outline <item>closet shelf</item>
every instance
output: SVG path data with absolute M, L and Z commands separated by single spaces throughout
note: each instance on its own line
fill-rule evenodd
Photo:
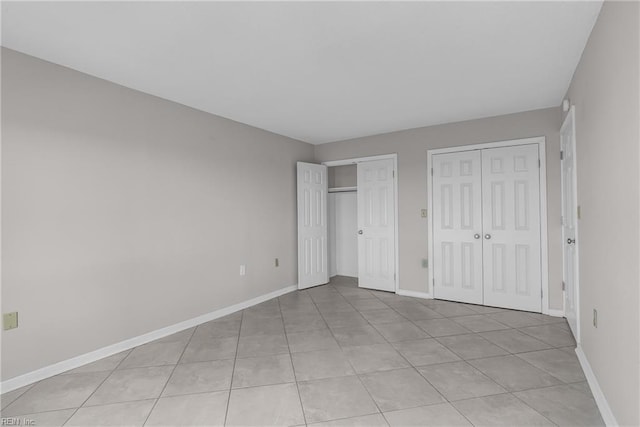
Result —
M 350 192 L 357 191 L 357 187 L 355 186 L 351 187 L 339 187 L 329 188 L 328 191 L 329 193 L 346 192 Z

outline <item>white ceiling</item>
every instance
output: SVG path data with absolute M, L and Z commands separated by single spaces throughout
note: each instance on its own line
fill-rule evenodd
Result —
M 491 116 L 560 105 L 601 6 L 601 2 L 571 1 L 541 2 L 254 2 L 2 2 L 2 45 L 62 65 L 151 94 L 270 131 L 315 144 L 429 125 Z

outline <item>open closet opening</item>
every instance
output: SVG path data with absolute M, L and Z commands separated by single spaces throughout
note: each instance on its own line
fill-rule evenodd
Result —
M 329 277 L 344 276 L 358 278 L 358 221 L 357 198 L 357 168 L 356 164 L 328 167 L 328 249 Z
M 298 189 L 298 288 L 302 289 L 327 283 L 330 277 L 340 275 L 357 278 L 359 287 L 396 293 L 398 283 L 397 266 L 398 262 L 397 221 L 397 155 L 391 154 L 364 158 L 329 161 L 320 165 L 301 162 L 297 165 Z

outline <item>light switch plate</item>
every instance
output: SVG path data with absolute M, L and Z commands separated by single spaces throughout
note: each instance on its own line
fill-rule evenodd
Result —
M 18 312 L 9 312 L 11 313 L 7 313 L 3 314 L 3 328 L 4 330 L 8 330 L 13 329 L 18 327 Z

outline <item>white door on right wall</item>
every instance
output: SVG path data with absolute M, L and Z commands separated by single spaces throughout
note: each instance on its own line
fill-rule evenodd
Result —
M 561 129 L 561 144 L 562 216 L 563 262 L 563 278 L 565 301 L 565 315 L 576 341 L 580 343 L 579 326 L 579 316 L 578 303 L 579 299 L 578 284 L 578 270 L 577 223 L 577 195 L 575 161 L 575 141 L 574 110 L 572 109 L 569 113 Z
M 538 144 L 482 149 L 483 241 L 483 288 L 485 305 L 540 312 L 542 298 L 541 261 L 539 162 Z

